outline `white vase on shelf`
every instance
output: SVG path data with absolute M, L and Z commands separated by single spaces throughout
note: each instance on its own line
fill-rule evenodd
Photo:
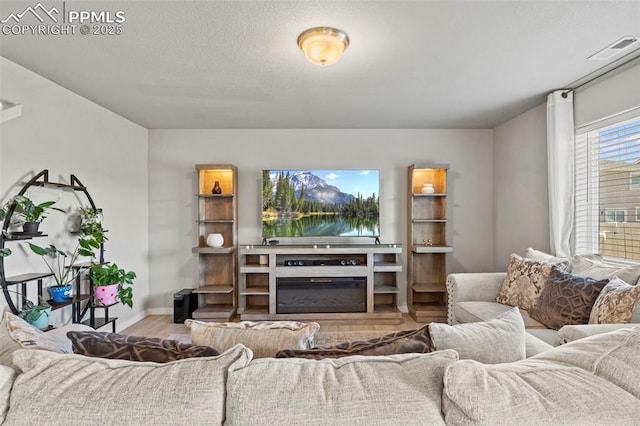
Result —
M 426 184 L 423 184 L 421 189 L 421 193 L 426 194 L 431 194 L 435 193 L 435 188 L 434 190 L 433 184 L 428 183 L 424 183 Z
M 224 239 L 221 233 L 212 233 L 207 236 L 206 241 L 207 246 L 212 247 L 222 247 L 224 243 Z

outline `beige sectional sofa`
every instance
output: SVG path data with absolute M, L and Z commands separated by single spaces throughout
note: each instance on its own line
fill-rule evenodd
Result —
M 450 325 L 490 320 L 511 309 L 513 307 L 496 302 L 497 295 L 506 276 L 504 272 L 494 273 L 466 273 L 450 274 L 447 278 L 447 287 L 449 298 L 448 321 Z M 537 348 L 536 353 L 528 353 L 529 356 L 557 345 L 585 337 L 635 325 L 640 325 L 640 319 L 634 319 L 633 324 L 566 325 L 557 331 L 548 328 L 528 315 L 527 311 L 521 310 L 526 329 L 529 334 L 527 343 L 533 348 Z
M 42 350 L 20 349 L 13 354 L 14 369 L 0 365 L 0 425 L 40 424 L 61 425 L 218 425 L 327 425 L 338 424 L 361 425 L 432 425 L 557 424 L 594 425 L 639 424 L 640 407 L 640 326 L 593 336 L 551 349 L 531 358 L 516 362 L 488 365 L 469 360 L 459 360 L 456 351 L 446 350 L 429 353 L 316 360 L 264 358 L 253 360 L 251 351 L 240 344 L 215 357 L 192 358 L 163 364 L 92 358 L 71 354 L 60 354 Z
M 492 273 L 457 273 L 449 275 L 446 282 L 449 300 L 448 309 L 448 323 L 453 325 L 488 320 L 496 317 L 513 307 L 497 302 L 499 293 L 507 276 L 507 272 L 494 272 Z M 640 324 L 640 303 L 636 303 L 629 324 L 587 324 L 565 325 L 557 330 L 551 329 L 530 316 L 528 310 L 520 309 L 528 335 L 527 340 L 529 356 L 557 345 L 592 335 Z M 640 265 L 618 265 L 605 263 L 600 255 L 575 256 L 570 259 L 557 258 L 529 248 L 524 257 L 535 261 L 552 262 L 568 272 L 583 276 L 594 276 L 598 279 L 622 277 L 633 285 L 637 285 L 640 269 Z

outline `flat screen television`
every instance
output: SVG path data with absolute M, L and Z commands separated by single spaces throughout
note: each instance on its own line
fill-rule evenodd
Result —
M 379 170 L 262 170 L 262 237 L 267 239 L 278 237 L 380 237 L 379 205 Z

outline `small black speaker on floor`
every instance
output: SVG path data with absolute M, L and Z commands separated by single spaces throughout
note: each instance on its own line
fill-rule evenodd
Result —
M 191 319 L 194 311 L 197 309 L 198 301 L 197 294 L 193 293 L 193 289 L 183 289 L 174 294 L 174 324 L 183 323 L 187 319 Z

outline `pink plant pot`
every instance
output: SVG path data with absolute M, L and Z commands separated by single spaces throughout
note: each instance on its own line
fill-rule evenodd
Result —
M 115 284 L 107 286 L 98 286 L 94 287 L 94 295 L 102 304 L 106 306 L 115 304 L 117 300 L 118 292 L 118 284 Z

